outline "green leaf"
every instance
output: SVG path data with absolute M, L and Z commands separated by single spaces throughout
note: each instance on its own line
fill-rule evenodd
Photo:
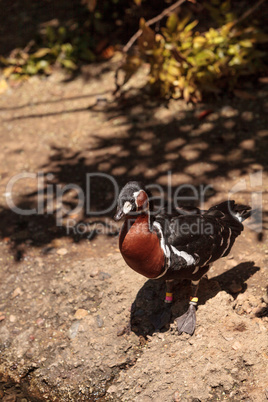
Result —
M 39 61 L 36 65 L 36 66 L 39 71 L 42 70 L 46 70 L 49 65 L 48 61 L 44 60 Z
M 66 28 L 62 26 L 61 25 L 58 29 L 58 33 L 60 41 L 63 42 L 65 40 L 66 36 Z
M 247 48 L 252 48 L 253 46 L 253 45 L 252 41 L 248 40 L 242 40 L 239 42 L 240 46 Z
M 193 40 L 193 45 L 195 49 L 199 49 L 197 48 L 203 47 L 206 42 L 206 38 L 202 36 L 195 36 Z
M 180 21 L 179 22 L 177 28 L 178 33 L 180 31 L 182 31 L 189 21 L 190 21 L 191 17 L 192 16 L 188 15 Z
M 94 62 L 96 59 L 96 57 L 94 53 L 89 49 L 83 49 L 81 53 L 80 54 L 81 59 L 91 62 Z
M 188 32 L 192 30 L 195 26 L 197 26 L 199 22 L 198 20 L 195 20 L 189 24 L 184 28 L 184 32 Z
M 3 73 L 4 77 L 8 78 L 14 71 L 16 67 L 12 66 L 11 66 L 4 68 Z
M 166 26 L 169 32 L 172 33 L 176 31 L 179 20 L 177 15 L 176 13 L 172 13 L 168 18 L 167 21 Z
M 46 36 L 48 40 L 50 43 L 51 45 L 54 41 L 55 43 L 56 37 L 55 30 L 50 26 L 47 26 L 46 31 Z
M 76 64 L 71 60 L 69 59 L 62 59 L 64 60 L 60 60 L 60 63 L 66 68 L 70 70 L 76 70 L 77 68 Z
M 38 70 L 37 65 L 33 64 L 29 64 L 25 66 L 25 72 L 30 75 L 34 75 L 37 74 Z
M 72 54 L 73 50 L 73 46 L 69 43 L 66 43 L 61 45 L 61 50 L 68 56 L 70 56 Z
M 199 52 L 196 56 L 196 61 L 199 66 L 201 65 L 205 65 L 209 62 L 212 62 L 215 58 L 215 56 L 213 52 L 207 49 L 202 50 L 204 51 Z
M 0 63 L 4 64 L 5 65 L 9 65 L 10 64 L 9 59 L 4 57 L 0 55 Z
M 168 75 L 169 74 L 173 76 L 173 77 L 177 77 L 179 73 L 179 71 L 178 67 L 172 66 L 174 65 L 169 65 L 167 68 Z
M 42 58 L 47 55 L 51 53 L 51 49 L 49 48 L 41 48 L 39 49 L 34 53 L 31 55 L 35 58 Z

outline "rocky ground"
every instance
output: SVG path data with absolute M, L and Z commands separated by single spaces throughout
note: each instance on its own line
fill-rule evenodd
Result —
M 3 158 L 0 162 L 1 183 L 0 336 L 0 399 L 6 402 L 47 401 L 187 401 L 264 401 L 268 399 L 268 310 L 267 183 L 267 85 L 265 80 L 241 88 L 232 99 L 226 96 L 195 107 L 177 101 L 162 105 L 137 89 L 131 89 L 131 82 L 120 102 L 113 97 L 113 73 L 105 65 L 92 67 L 75 80 L 67 82 L 59 72 L 46 79 L 33 78 L 22 85 L 3 87 L 0 95 L 1 141 Z M 257 204 L 262 192 L 262 228 L 253 223 L 242 233 L 229 256 L 215 263 L 200 285 L 200 303 L 197 314 L 197 328 L 194 336 L 178 335 L 173 319 L 185 311 L 189 292 L 189 282 L 177 282 L 173 306 L 163 304 L 165 288 L 163 281 L 149 281 L 129 269 L 123 261 L 118 249 L 116 233 L 118 228 L 111 220 L 112 213 L 97 220 L 83 210 L 72 212 L 77 202 L 76 193 L 66 192 L 61 206 L 53 199 L 49 205 L 48 189 L 74 182 L 85 192 L 85 173 L 101 172 L 112 175 L 120 186 L 130 179 L 140 179 L 166 187 L 168 183 L 167 171 L 172 171 L 172 190 L 185 183 L 192 183 L 201 193 L 200 185 L 211 185 L 205 196 L 205 208 L 227 198 L 232 188 L 237 202 Z M 95 210 L 111 201 L 114 191 L 108 183 L 94 182 L 91 207 Z M 22 216 L 11 210 L 10 198 L 21 208 L 35 208 L 41 191 L 46 194 L 44 214 Z M 87 231 L 82 233 L 66 230 L 66 215 L 61 226 L 57 226 L 55 219 L 62 206 L 76 222 L 87 224 Z M 7 186 L 11 178 L 20 172 L 43 173 L 45 178 L 38 190 L 36 179 L 20 179 L 10 192 Z M 142 83 L 143 74 L 137 80 Z

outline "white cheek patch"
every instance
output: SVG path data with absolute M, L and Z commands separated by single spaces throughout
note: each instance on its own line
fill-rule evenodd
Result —
M 131 203 L 128 201 L 127 200 L 124 204 L 123 208 L 123 212 L 125 215 L 129 213 L 131 211 L 132 207 Z

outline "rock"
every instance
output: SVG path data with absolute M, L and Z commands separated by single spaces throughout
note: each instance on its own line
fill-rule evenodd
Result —
M 255 357 L 254 353 L 250 352 L 247 352 L 243 354 L 243 360 L 245 365 L 248 366 L 252 366 L 257 363 L 258 363 L 258 360 L 256 360 L 256 355 Z
M 104 323 L 103 319 L 98 315 L 97 315 L 96 319 L 97 325 L 99 328 L 103 327 Z
M 16 316 L 14 315 L 10 315 L 9 319 L 11 323 L 14 323 L 16 320 Z
M 112 393 L 116 393 L 117 391 L 117 387 L 114 385 L 112 385 L 108 388 L 107 393 L 111 394 Z
M 240 342 L 237 341 L 233 343 L 235 344 L 232 345 L 232 349 L 236 350 L 241 349 L 242 346 Z
M 268 304 L 268 294 L 264 294 L 262 297 L 263 302 L 267 304 Z
M 174 395 L 174 402 L 181 402 L 181 400 L 180 395 L 178 391 L 176 391 Z
M 111 275 L 109 273 L 105 272 L 101 272 L 99 273 L 99 277 L 101 280 L 105 280 L 111 278 Z
M 84 318 L 84 317 L 88 315 L 88 311 L 84 309 L 78 309 L 75 314 L 74 317 L 79 320 Z
M 94 277 L 98 275 L 99 271 L 99 269 L 97 268 L 93 268 L 93 269 L 90 273 L 90 277 Z
M 40 326 L 46 321 L 41 317 L 36 320 L 36 323 L 39 327 Z
M 61 248 L 57 250 L 57 254 L 59 255 L 63 255 L 62 256 L 67 254 L 68 253 L 67 249 L 63 248 Z
M 0 322 L 4 320 L 6 318 L 5 315 L 1 314 L 0 315 Z
M 68 336 L 70 339 L 74 339 L 77 335 L 79 329 L 80 323 L 80 321 L 76 321 L 72 323 L 71 327 L 70 327 L 68 332 Z
M 26 330 L 20 333 L 19 334 L 18 336 L 14 337 L 13 343 L 14 347 L 16 350 L 16 354 L 18 359 L 22 359 L 27 352 L 30 354 L 30 349 L 29 351 L 30 343 L 30 336 L 33 335 L 35 329 L 33 328 L 35 327 L 31 327 Z
M 259 302 L 255 296 L 251 294 L 251 295 L 248 296 L 248 301 L 251 307 L 257 307 L 259 303 Z
M 16 297 L 21 295 L 23 293 L 20 287 L 17 287 L 13 292 L 11 296 L 12 299 L 16 298 Z

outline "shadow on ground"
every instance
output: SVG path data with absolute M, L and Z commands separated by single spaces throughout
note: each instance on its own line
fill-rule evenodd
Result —
M 132 305 L 131 314 L 131 329 L 136 335 L 145 337 L 159 331 L 163 332 L 167 331 L 176 318 L 185 313 L 188 307 L 188 302 L 190 294 L 190 281 L 186 280 L 180 281 L 175 281 L 174 286 L 174 300 L 172 304 L 167 304 L 164 302 L 165 294 L 165 281 L 157 280 L 148 280 L 139 291 Z M 241 293 L 245 291 L 247 287 L 246 281 L 257 272 L 261 269 L 255 266 L 253 262 L 241 263 L 224 273 L 211 279 L 203 278 L 200 284 L 198 295 L 199 297 L 199 305 L 206 304 L 206 301 L 216 296 L 218 292 L 225 291 L 230 294 L 235 298 Z M 235 294 L 230 291 L 230 284 L 235 280 L 241 284 L 242 290 Z M 197 324 L 198 322 L 198 309 L 197 311 Z M 215 317 L 216 321 L 220 317 Z
M 0 225 L 1 237 L 7 238 L 19 261 L 27 245 L 46 247 L 53 239 L 70 235 L 76 242 L 86 238 L 92 239 L 98 234 L 117 235 L 118 229 L 110 219 L 113 215 L 115 208 L 118 191 L 128 180 L 141 180 L 147 185 L 155 183 L 166 192 L 169 186 L 172 193 L 176 190 L 179 204 L 187 203 L 198 204 L 216 195 L 218 190 L 212 183 L 239 177 L 248 174 L 248 182 L 241 180 L 239 189 L 227 189 L 226 196 L 233 190 L 235 199 L 237 191 L 250 199 L 251 192 L 258 190 L 262 183 L 261 171 L 267 169 L 267 165 L 265 120 L 256 117 L 264 114 L 264 107 L 260 101 L 237 100 L 229 107 L 227 98 L 205 106 L 210 114 L 204 119 L 200 116 L 204 106 L 200 106 L 195 109 L 185 106 L 174 112 L 177 103 L 170 104 L 169 108 L 152 101 L 140 93 L 111 102 L 105 102 L 100 108 L 98 102 L 84 113 L 95 115 L 102 114 L 111 125 L 107 130 L 97 134 L 88 129 L 88 146 L 77 152 L 68 147 L 60 147 L 52 146 L 50 155 L 46 164 L 38 167 L 39 187 L 37 191 L 20 191 L 23 195 L 16 200 L 16 206 L 22 210 L 36 209 L 36 213 L 28 215 L 15 213 L 9 208 L 2 205 L 0 215 Z M 14 119 L 31 119 L 35 114 L 15 116 Z M 158 188 L 153 187 L 156 196 L 162 195 Z M 60 114 L 76 112 L 74 110 L 63 110 Z M 268 212 L 264 211 L 265 223 Z M 263 241 L 263 236 L 258 236 L 258 240 Z M 19 184 L 23 187 L 24 181 L 20 180 Z M 43 114 L 42 120 L 50 115 Z

